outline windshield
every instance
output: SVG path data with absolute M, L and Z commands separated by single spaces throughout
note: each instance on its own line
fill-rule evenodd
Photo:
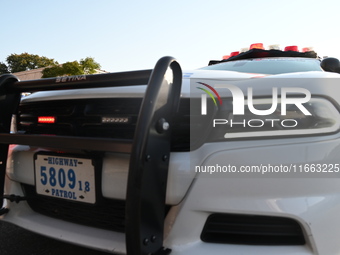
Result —
M 320 62 L 318 59 L 302 58 L 258 58 L 254 59 L 249 59 L 243 60 L 229 61 L 201 68 L 201 69 L 210 70 L 233 71 L 249 73 L 272 74 L 278 74 L 295 72 L 318 71 L 322 71 L 320 66 Z

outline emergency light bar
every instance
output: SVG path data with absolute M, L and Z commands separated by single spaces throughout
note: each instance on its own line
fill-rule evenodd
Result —
M 56 119 L 55 117 L 51 116 L 41 116 L 39 117 L 38 118 L 38 123 L 43 124 L 51 124 L 55 123 Z
M 251 50 L 252 49 L 264 49 L 263 43 L 253 43 L 255 44 L 251 44 L 249 49 Z
M 263 45 L 263 43 L 255 43 L 250 45 L 249 50 L 244 50 L 247 48 L 242 48 L 242 50 L 240 51 L 236 51 L 232 52 L 228 55 L 224 55 L 222 58 L 222 60 L 230 60 L 228 59 L 239 55 L 245 52 L 258 49 L 261 50 L 265 50 L 265 48 Z M 286 46 L 284 49 L 285 52 L 290 51 L 297 52 L 301 52 L 298 50 L 298 46 L 294 45 L 290 46 Z M 268 50 L 275 50 L 280 51 L 280 48 L 278 44 L 274 44 L 276 45 L 270 45 L 268 48 Z M 303 47 L 301 53 L 312 52 L 313 52 L 313 48 L 311 47 Z
M 285 51 L 294 51 L 298 52 L 299 50 L 298 51 L 298 46 L 286 46 L 284 50 Z

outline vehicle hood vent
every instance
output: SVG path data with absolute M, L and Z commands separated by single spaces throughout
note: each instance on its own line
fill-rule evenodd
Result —
M 305 245 L 305 240 L 301 226 L 297 221 L 289 218 L 265 216 L 251 215 L 227 214 L 213 214 L 208 217 L 201 235 L 202 241 L 212 243 L 236 244 L 251 245 Z

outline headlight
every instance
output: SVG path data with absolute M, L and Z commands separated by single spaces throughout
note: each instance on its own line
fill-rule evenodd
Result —
M 340 117 L 339 113 L 332 103 L 324 99 L 318 98 L 312 98 L 308 103 L 304 104 L 305 107 L 312 115 L 305 115 L 294 105 L 288 106 L 286 115 L 282 115 L 280 110 L 276 110 L 273 114 L 262 116 L 252 114 L 248 109 L 245 109 L 245 115 L 241 116 L 237 116 L 229 113 L 227 118 L 228 122 L 226 126 L 218 128 L 222 131 L 221 128 L 225 130 L 224 138 L 260 137 L 284 136 L 291 135 L 308 135 L 332 133 L 338 130 L 340 126 Z M 255 109 L 268 109 L 271 105 L 271 101 L 264 99 L 258 99 L 254 100 Z M 280 109 L 280 104 L 279 102 L 277 109 Z M 218 125 L 215 126 L 216 129 Z
M 209 119 L 205 116 L 201 116 L 202 127 L 205 129 L 195 130 L 191 129 L 191 141 L 196 143 L 200 139 L 200 143 L 207 142 L 224 141 L 227 139 L 252 138 L 271 138 L 285 136 L 292 136 L 321 135 L 336 132 L 340 127 L 340 114 L 333 104 L 329 101 L 323 98 L 311 98 L 308 103 L 302 104 L 312 115 L 305 115 L 295 104 L 287 105 L 286 115 L 281 114 L 281 102 L 279 98 L 276 111 L 268 115 L 256 115 L 249 110 L 247 99 L 244 103 L 244 114 L 240 115 L 234 115 L 232 109 L 232 102 L 225 100 L 220 108 L 214 113 L 211 112 L 206 115 L 214 116 Z M 266 110 L 272 107 L 272 99 L 254 99 L 252 103 L 257 110 Z M 192 103 L 192 114 L 196 108 L 201 109 L 197 102 L 195 107 Z M 197 119 L 190 124 L 197 126 Z

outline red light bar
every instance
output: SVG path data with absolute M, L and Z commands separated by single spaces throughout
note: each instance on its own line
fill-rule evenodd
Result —
M 222 59 L 225 60 L 231 57 L 229 56 L 231 55 L 224 55 Z
M 298 46 L 286 46 L 284 50 L 285 51 L 297 51 L 298 53 Z
M 236 52 L 231 52 L 230 57 L 237 56 L 239 53 L 239 51 L 234 51 Z
M 55 123 L 56 119 L 55 117 L 51 116 L 39 116 L 38 119 L 38 123 L 46 124 L 50 124 Z
M 264 48 L 263 43 L 255 43 L 250 45 L 250 50 L 253 49 L 263 49 L 264 51 Z

